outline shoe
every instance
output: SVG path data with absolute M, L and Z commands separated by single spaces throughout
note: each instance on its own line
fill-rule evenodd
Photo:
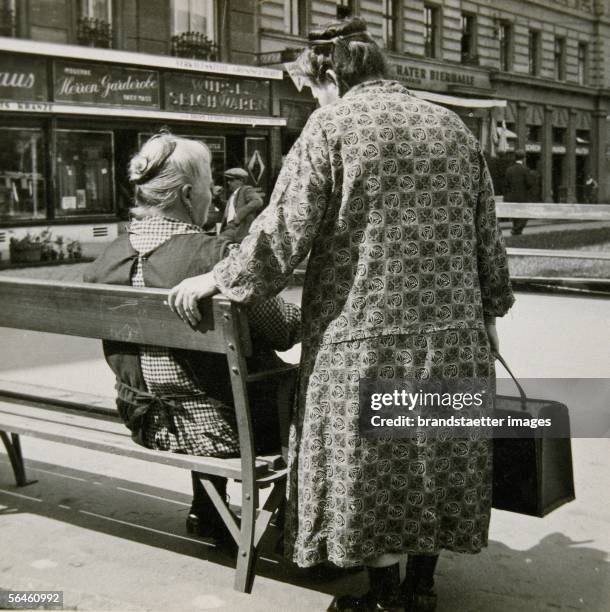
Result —
M 190 534 L 208 540 L 216 546 L 223 549 L 230 554 L 235 554 L 237 551 L 237 546 L 229 530 L 220 517 L 214 518 L 213 513 L 207 512 L 206 520 L 202 521 L 199 514 L 191 509 L 191 511 L 187 517 L 186 522 L 186 531 Z
M 346 595 L 335 597 L 328 608 L 327 612 L 397 612 L 402 611 L 402 605 L 398 602 L 382 602 L 378 601 L 374 593 L 370 591 L 361 596 Z
M 362 596 L 347 595 L 335 597 L 328 608 L 329 612 L 395 612 L 402 611 L 402 595 L 399 577 L 399 567 L 397 563 L 390 566 L 379 568 L 367 566 L 370 590 Z
M 403 600 L 404 612 L 435 612 L 437 605 L 437 595 L 431 590 L 424 593 L 413 593 L 407 594 Z

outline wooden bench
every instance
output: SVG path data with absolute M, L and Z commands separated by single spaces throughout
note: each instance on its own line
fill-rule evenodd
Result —
M 497 218 L 512 219 L 516 218 L 527 219 L 578 221 L 610 221 L 610 204 L 569 204 L 496 202 L 496 214 Z M 591 294 L 608 295 L 609 279 L 583 278 L 571 278 L 532 276 L 511 276 L 511 281 L 517 289 L 587 293 Z M 588 251 L 530 248 L 508 247 L 507 254 L 511 257 L 521 257 L 564 258 L 609 261 L 610 253 L 599 251 Z
M 0 327 L 5 327 L 224 354 L 228 361 L 239 435 L 240 457 L 225 459 L 184 455 L 147 449 L 134 443 L 127 428 L 120 422 L 112 401 L 92 395 L 0 380 L 0 435 L 8 454 L 19 487 L 28 484 L 19 438 L 23 435 L 191 470 L 203 474 L 201 481 L 238 546 L 235 589 L 244 592 L 251 591 L 259 545 L 285 495 L 286 469 L 282 456 L 256 457 L 248 398 L 247 383 L 281 375 L 284 380 L 297 369 L 295 365 L 262 372 L 248 373 L 246 359 L 252 351 L 247 319 L 241 308 L 221 296 L 201 302 L 200 309 L 203 319 L 196 331 L 191 330 L 170 311 L 166 303 L 167 291 L 82 283 L 66 283 L 4 277 L 0 279 Z M 221 476 L 240 482 L 242 487 L 241 518 L 235 515 L 205 476 Z M 259 509 L 259 490 L 271 486 L 272 490 L 263 506 Z

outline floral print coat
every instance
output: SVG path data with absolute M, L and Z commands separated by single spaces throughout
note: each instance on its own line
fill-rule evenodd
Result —
M 220 291 L 237 302 L 252 303 L 282 290 L 296 266 L 309 254 L 302 304 L 303 342 L 299 391 L 291 436 L 287 554 L 303 567 L 329 560 L 341 566 L 357 565 L 386 552 L 437 552 L 442 548 L 474 553 L 486 544 L 490 507 L 491 452 L 488 440 L 448 441 L 370 440 L 358 434 L 358 382 L 360 378 L 485 377 L 493 373 L 483 315 L 503 316 L 513 303 L 505 248 L 496 222 L 492 182 L 478 142 L 453 112 L 413 96 L 397 81 L 369 81 L 353 87 L 341 100 L 314 112 L 286 159 L 267 209 L 257 218 L 240 248 L 213 269 Z

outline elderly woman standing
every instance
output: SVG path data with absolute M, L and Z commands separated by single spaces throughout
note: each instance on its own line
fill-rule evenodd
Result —
M 163 132 L 148 140 L 130 162 L 129 175 L 135 190 L 135 206 L 131 212 L 134 218 L 126 233 L 110 244 L 85 275 L 85 281 L 144 287 L 168 288 L 185 278 L 209 271 L 230 249 L 229 241 L 222 236 L 210 236 L 203 232 L 211 201 L 211 185 L 210 152 L 204 144 Z M 117 406 L 120 415 L 131 431 L 134 440 L 145 447 L 172 452 L 219 457 L 236 456 L 239 451 L 236 421 L 232 404 L 230 377 L 225 357 L 197 352 L 115 342 L 104 342 L 105 356 L 117 379 Z M 253 369 L 268 366 L 270 360 L 278 359 L 272 349 L 286 350 L 296 341 L 300 330 L 300 313 L 297 307 L 273 297 L 249 310 L 255 353 L 250 364 Z M 252 403 L 256 442 L 260 450 L 275 450 L 280 446 L 274 387 L 264 386 L 256 390 L 257 401 Z M 200 483 L 198 475 L 193 473 L 194 500 L 187 523 L 189 531 L 230 543 L 230 535 Z M 226 494 L 226 478 L 209 477 L 222 496 Z
M 170 292 L 170 305 L 186 320 L 196 320 L 196 300 L 217 290 L 236 301 L 250 304 L 282 290 L 295 266 L 310 252 L 303 295 L 303 344 L 297 409 L 292 428 L 286 541 L 288 556 L 303 567 L 329 561 L 343 567 L 367 565 L 371 590 L 362 597 L 338 597 L 330 607 L 335 610 L 374 610 L 400 603 L 410 611 L 435 609 L 432 578 L 439 550 L 475 553 L 487 544 L 491 499 L 491 452 L 489 440 L 370 439 L 359 434 L 359 379 L 364 378 L 489 378 L 494 368 L 489 344 L 498 345 L 493 317 L 505 315 L 513 301 L 504 246 L 497 226 L 491 179 L 478 143 L 454 112 L 414 97 L 399 83 L 385 79 L 384 58 L 360 19 L 356 19 L 310 34 L 310 47 L 299 60 L 301 67 L 322 107 L 313 113 L 286 160 L 267 208 L 256 221 L 239 249 L 214 267 L 213 274 L 186 280 Z M 398 559 L 409 553 L 408 577 L 398 592 Z

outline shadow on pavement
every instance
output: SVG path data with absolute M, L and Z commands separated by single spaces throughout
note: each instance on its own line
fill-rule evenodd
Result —
M 27 514 L 45 518 L 205 561 L 227 569 L 221 575 L 232 584 L 234 559 L 210 544 L 185 533 L 185 520 L 190 504 L 189 495 L 119 478 L 107 477 L 92 472 L 28 460 L 29 477 L 38 479 L 37 483 L 21 488 L 15 487 L 7 457 L 1 455 L 0 463 L 0 509 L 2 519 Z M 503 542 L 491 541 L 488 548 L 478 555 L 462 555 L 443 552 L 435 581 L 440 600 L 437 612 L 533 612 L 555 610 L 586 610 L 590 612 L 607 612 L 610 608 L 610 566 L 607 552 L 592 546 L 592 540 L 576 541 L 561 532 L 545 535 L 535 546 L 525 550 L 515 550 Z M 267 546 L 257 564 L 257 575 L 288 585 L 292 585 L 326 594 L 361 593 L 367 589 L 364 572 L 345 572 L 323 568 L 317 575 L 287 564 Z M 125 568 L 117 558 L 115 572 L 125 572 Z M 20 522 L 11 526 L 11 537 L 18 538 L 15 532 Z
M 63 522 L 74 526 L 203 560 L 227 568 L 231 573 L 231 583 L 236 560 L 233 556 L 209 542 L 188 534 L 185 528 L 185 522 L 191 500 L 190 496 L 132 481 L 103 476 L 99 474 L 31 460 L 26 461 L 28 477 L 37 481 L 23 488 L 15 486 L 9 462 L 5 455 L 0 455 L 0 517 L 24 513 Z M 339 590 L 361 590 L 358 585 L 344 586 L 344 580 L 361 582 L 360 572 L 346 572 L 333 567 L 318 571 L 304 570 L 283 561 L 281 554 L 273 550 L 273 538 L 269 538 L 267 544 L 263 543 L 262 551 L 257 564 L 257 575 L 331 595 Z M 190 476 L 185 472 L 185 481 Z

